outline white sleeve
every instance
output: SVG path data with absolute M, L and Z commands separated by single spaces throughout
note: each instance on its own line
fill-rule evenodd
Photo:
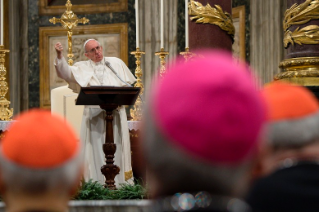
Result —
M 126 65 L 121 59 L 119 59 L 122 69 L 124 73 L 123 72 L 124 76 L 124 79 L 127 83 L 132 84 L 136 82 L 136 78 L 135 77 Z
M 76 81 L 73 75 L 70 67 L 66 61 L 64 57 L 63 57 L 60 59 L 56 58 L 55 62 L 54 63 L 56 70 L 57 76 L 65 80 L 69 83 L 76 83 Z

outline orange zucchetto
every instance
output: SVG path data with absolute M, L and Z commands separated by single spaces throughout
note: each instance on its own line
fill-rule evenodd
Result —
M 21 166 L 36 169 L 48 169 L 57 167 L 62 165 L 70 160 L 80 152 L 80 142 L 73 129 L 63 118 L 51 113 L 50 111 L 38 109 L 34 109 L 23 113 L 15 119 L 16 121 L 9 127 L 0 143 L 0 147 L 2 156 L 9 161 Z
M 319 109 L 319 104 L 315 96 L 307 89 L 301 86 L 296 85 L 283 82 L 275 82 L 267 85 L 262 91 L 262 95 L 264 96 L 266 103 L 268 107 L 268 117 L 269 121 L 273 121 L 295 119 L 299 119 L 317 113 Z

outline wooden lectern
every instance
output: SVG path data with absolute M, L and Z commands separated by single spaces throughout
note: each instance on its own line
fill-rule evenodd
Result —
M 105 155 L 106 161 L 106 165 L 101 166 L 101 171 L 106 179 L 105 183 L 105 187 L 108 187 L 110 189 L 116 189 L 114 178 L 120 172 L 120 168 L 114 164 L 114 155 L 116 151 L 116 145 L 114 142 L 112 120 L 113 122 L 113 116 L 112 114 L 113 110 L 122 105 L 133 105 L 138 97 L 140 91 L 140 87 L 125 87 L 103 86 L 93 86 L 89 87 L 82 87 L 76 102 L 76 105 L 99 105 L 102 109 L 106 111 L 106 127 L 105 144 L 103 144 L 103 151 Z

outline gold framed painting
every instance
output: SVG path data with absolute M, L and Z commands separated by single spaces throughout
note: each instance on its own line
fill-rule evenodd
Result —
M 72 6 L 72 11 L 77 14 L 83 14 L 100 13 L 123 12 L 128 10 L 128 0 L 89 0 L 91 1 L 83 0 L 71 0 Z M 65 4 L 66 4 L 67 0 L 39 0 L 39 14 L 42 15 L 57 15 L 61 14 L 65 12 L 66 8 Z
M 245 60 L 246 57 L 245 50 L 245 6 L 237 6 L 239 7 L 232 8 L 232 16 L 233 22 L 235 29 L 234 44 L 233 42 L 232 48 L 233 52 L 233 56 L 242 59 L 240 60 Z
M 103 47 L 103 54 L 106 56 L 117 57 L 122 59 L 127 65 L 128 61 L 128 23 L 120 23 L 118 24 L 90 25 L 85 26 L 85 25 L 76 27 L 73 31 L 72 42 L 72 51 L 74 55 L 73 60 L 75 62 L 84 60 L 88 60 L 84 55 L 83 43 L 89 38 L 93 38 L 99 41 Z M 54 48 L 55 42 L 60 42 L 64 47 L 64 56 L 67 56 L 67 31 L 61 27 L 39 27 L 39 33 L 40 41 L 39 39 L 40 79 L 39 85 L 40 93 L 40 108 L 51 108 L 50 93 L 52 89 L 68 84 L 65 81 L 57 76 L 54 65 L 54 61 L 56 58 L 56 53 Z

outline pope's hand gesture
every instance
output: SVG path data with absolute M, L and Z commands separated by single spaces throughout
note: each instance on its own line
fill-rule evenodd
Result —
M 61 43 L 59 42 L 58 41 L 55 45 L 55 49 L 57 53 L 57 56 L 60 60 L 62 57 L 63 47 Z

